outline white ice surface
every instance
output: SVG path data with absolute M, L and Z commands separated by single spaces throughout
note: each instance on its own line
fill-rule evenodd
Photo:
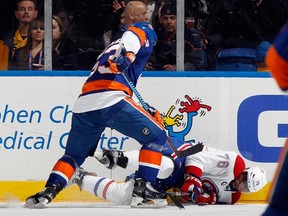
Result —
M 16 202 L 0 203 L 0 216 L 155 216 L 218 216 L 261 216 L 261 215 L 267 206 L 266 204 L 247 204 L 225 205 L 193 206 L 189 205 L 185 206 L 185 209 L 179 209 L 174 206 L 169 206 L 164 208 L 158 209 L 146 209 L 132 208 L 129 206 L 122 206 L 106 203 L 50 203 L 47 208 L 41 209 L 29 209 L 23 208 L 23 203 Z

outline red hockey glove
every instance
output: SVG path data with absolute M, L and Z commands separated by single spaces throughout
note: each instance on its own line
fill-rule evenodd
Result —
M 202 183 L 200 179 L 192 175 L 187 175 L 189 176 L 186 176 L 185 180 L 181 188 L 182 193 L 183 192 L 187 192 L 192 194 L 188 196 L 183 196 L 183 199 L 189 202 L 191 202 L 195 203 L 197 199 L 202 193 Z
M 198 204 L 212 204 L 210 205 L 216 204 L 217 200 L 216 194 L 212 191 L 210 194 L 206 193 L 204 193 L 198 196 L 195 202 Z

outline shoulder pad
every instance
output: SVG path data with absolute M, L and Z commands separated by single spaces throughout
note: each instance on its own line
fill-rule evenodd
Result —
M 147 37 L 153 46 L 155 46 L 157 42 L 157 36 L 155 31 L 151 25 L 149 23 L 145 22 L 136 22 L 138 23 L 134 23 L 132 26 L 142 29 L 145 33 Z

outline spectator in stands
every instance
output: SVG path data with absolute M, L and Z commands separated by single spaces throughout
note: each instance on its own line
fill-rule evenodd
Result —
M 17 8 L 15 11 L 15 16 L 19 21 L 19 26 L 17 29 L 10 32 L 6 34 L 3 38 L 3 43 L 9 48 L 4 50 L 4 51 L 9 53 L 2 53 L 6 58 L 2 58 L 0 64 L 0 68 L 4 69 L 2 70 L 7 70 L 10 62 L 11 62 L 15 51 L 16 50 L 26 45 L 28 33 L 28 28 L 31 21 L 36 17 L 37 17 L 38 13 L 36 0 L 18 0 L 17 3 Z
M 195 27 L 198 31 L 202 31 L 205 29 L 207 20 L 209 13 L 209 0 L 185 0 L 185 16 L 188 17 L 194 17 L 195 21 Z
M 118 38 L 117 32 L 118 33 L 122 27 L 124 23 L 124 11 L 125 5 L 126 7 L 125 1 L 120 1 L 114 0 L 113 3 L 113 10 L 114 8 L 112 15 L 112 28 L 104 33 L 103 36 L 104 46 L 107 47 L 110 43 L 116 39 L 116 37 Z
M 116 39 L 120 37 L 127 28 L 126 27 L 122 28 L 124 23 L 124 14 L 123 14 L 125 6 L 127 1 L 121 0 L 114 0 L 113 3 L 113 13 L 112 28 L 108 31 L 104 33 L 103 37 L 105 46 L 109 44 Z M 159 25 L 158 12 L 159 8 L 163 5 L 163 1 L 143 0 L 144 3 L 147 7 L 147 12 L 148 22 L 154 27 Z
M 44 70 L 44 21 L 42 17 L 38 17 L 34 19 L 33 19 L 29 25 L 27 35 L 27 42 L 25 46 L 20 48 L 15 51 L 12 61 L 9 67 L 9 69 L 14 70 Z
M 52 56 L 52 69 L 55 70 L 74 70 L 78 69 L 78 60 L 77 56 L 78 50 L 75 43 L 69 38 L 67 34 L 65 34 L 64 27 L 63 23 L 59 17 L 55 15 L 53 15 L 52 22 L 52 39 L 53 43 Z
M 176 71 L 176 33 L 177 23 L 176 10 L 176 6 L 172 4 L 165 4 L 162 8 L 160 12 L 160 19 L 161 29 L 157 31 L 158 41 L 150 58 L 146 66 L 146 70 Z M 201 33 L 194 29 L 187 29 L 185 33 L 185 44 L 184 63 L 185 71 L 206 70 L 207 66 L 206 53 L 205 51 L 206 47 L 206 42 L 205 37 Z
M 58 9 L 56 10 L 55 11 L 53 7 L 53 15 L 57 15 L 55 16 L 59 17 L 63 24 L 63 30 L 64 32 L 68 32 L 70 29 L 70 20 L 68 11 L 66 10 L 62 2 L 62 6 L 56 8 Z M 59 0 L 57 1 L 58 2 L 59 2 Z M 59 4 L 61 3 L 59 3 L 57 3 Z
M 8 46 L 4 43 L 5 42 L 1 40 L 0 43 L 0 70 L 7 70 L 8 64 L 8 60 L 9 50 Z
M 63 24 L 63 30 L 65 33 L 65 34 L 69 35 L 69 37 L 73 36 L 73 27 L 74 25 L 72 21 L 72 17 L 74 17 L 74 16 L 71 12 L 67 2 L 69 1 L 61 0 L 53 0 L 52 7 L 52 14 L 55 15 L 60 18 Z M 75 7 L 77 7 L 76 5 Z
M 159 12 L 163 6 L 164 5 L 164 1 L 162 0 L 144 0 L 143 2 L 145 3 L 147 7 L 147 11 L 148 21 L 153 27 L 157 28 L 157 27 L 159 24 Z M 165 0 L 166 4 L 170 3 L 174 0 Z

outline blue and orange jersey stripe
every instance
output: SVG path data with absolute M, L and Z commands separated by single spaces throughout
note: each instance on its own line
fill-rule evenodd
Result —
M 145 149 L 141 149 L 139 155 L 139 164 L 140 164 L 148 166 L 155 168 L 159 168 L 161 163 L 162 158 L 162 154 L 161 152 L 157 152 Z
M 142 47 L 145 43 L 146 37 L 146 36 L 145 32 L 143 30 L 133 26 L 132 26 L 128 28 L 128 30 L 134 33 L 139 39 Z
M 82 89 L 82 95 L 88 94 L 89 93 L 93 93 L 98 91 L 113 90 L 121 90 L 123 91 L 130 96 L 133 94 L 130 88 L 122 83 L 111 80 L 92 80 L 94 81 L 86 82 L 84 85 Z
M 70 180 L 73 175 L 75 171 L 75 168 L 68 163 L 64 161 L 59 160 L 54 166 L 52 170 L 52 173 L 55 173 L 59 175 L 64 178 L 67 182 Z
M 269 49 L 267 53 L 266 60 L 267 65 L 273 77 L 274 77 L 278 84 L 281 89 L 286 90 L 288 89 L 288 61 L 285 60 L 279 53 L 274 45 L 272 45 Z
M 163 125 L 162 125 L 151 116 L 143 107 L 138 104 L 132 99 L 128 97 L 126 97 L 125 100 L 126 101 L 131 105 L 137 109 L 143 114 L 156 124 L 154 125 L 156 125 L 161 129 L 163 129 Z

